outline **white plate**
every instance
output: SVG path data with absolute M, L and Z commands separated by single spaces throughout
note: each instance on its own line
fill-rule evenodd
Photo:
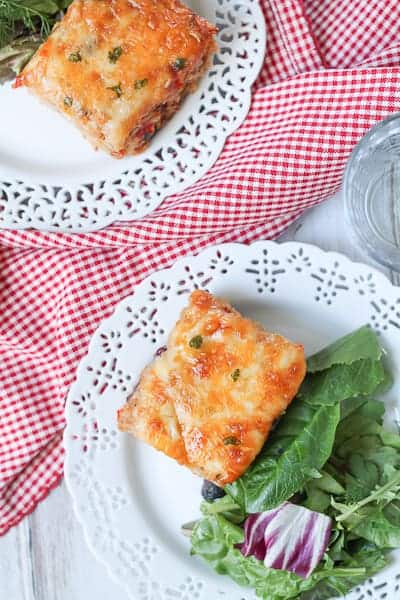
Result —
M 258 0 L 191 0 L 187 3 L 194 11 L 220 27 L 217 39 L 219 50 L 213 65 L 201 81 L 197 92 L 188 96 L 177 113 L 156 136 L 146 151 L 140 155 L 117 160 L 100 151 L 94 151 L 78 130 L 61 115 L 41 103 L 23 88 L 14 91 L 9 83 L 0 89 L 0 226 L 13 229 L 34 228 L 47 231 L 84 232 L 102 228 L 116 221 L 128 221 L 149 214 L 169 195 L 183 190 L 199 179 L 214 164 L 222 149 L 226 138 L 243 122 L 250 106 L 251 88 L 263 62 L 266 43 L 265 21 Z
M 124 404 L 145 365 L 152 359 L 156 350 L 163 345 L 191 291 L 196 288 L 204 288 L 231 301 L 243 314 L 261 321 L 267 328 L 304 343 L 307 353 L 313 352 L 342 335 L 368 322 L 380 333 L 391 358 L 395 383 L 387 398 L 389 425 L 394 426 L 400 389 L 400 292 L 383 275 L 367 266 L 351 262 L 342 255 L 324 252 L 313 246 L 295 243 L 260 242 L 249 246 L 231 244 L 210 248 L 198 255 L 180 260 L 170 269 L 151 275 L 138 286 L 135 293 L 121 302 L 112 316 L 103 322 L 92 339 L 87 356 L 82 362 L 67 401 L 67 426 L 65 434 L 66 459 L 65 474 L 77 516 L 83 525 L 87 541 L 94 554 L 108 566 L 110 573 L 135 600 L 254 600 L 253 592 L 239 587 L 228 578 L 217 575 L 198 558 L 189 556 L 189 541 L 180 534 L 181 524 L 199 517 L 201 480 L 160 453 L 116 429 L 116 410 Z M 392 566 L 349 596 L 353 600 L 365 598 L 393 600 L 399 596 L 400 556 L 399 552 Z

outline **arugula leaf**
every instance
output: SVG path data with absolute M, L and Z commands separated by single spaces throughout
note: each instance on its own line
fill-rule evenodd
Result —
M 400 491 L 400 471 L 396 471 L 388 482 L 379 486 L 370 494 L 357 502 L 349 505 L 332 500 L 332 505 L 336 512 L 336 521 L 346 527 L 352 534 L 365 539 L 382 548 L 396 548 L 400 546 L 400 504 L 397 498 Z
M 385 371 L 383 365 L 380 361 L 373 361 L 369 359 L 356 361 L 349 365 L 334 365 L 326 371 L 319 372 L 306 378 L 298 393 L 298 396 L 311 404 L 334 404 L 344 399 L 361 395 L 368 395 L 375 391 L 379 384 L 383 382 L 385 378 Z
M 311 481 L 304 487 L 308 497 L 303 503 L 309 507 L 317 507 L 330 514 L 341 524 L 352 537 L 364 538 L 382 548 L 395 548 L 400 546 L 400 504 L 396 498 L 400 488 L 400 436 L 386 431 L 382 426 L 384 410 L 383 402 L 365 398 L 361 404 L 358 400 L 348 401 L 345 406 L 346 414 L 337 428 L 334 451 L 325 468 L 332 470 L 334 465 L 341 477 L 340 482 L 346 490 L 341 494 L 332 489 L 331 495 L 335 496 L 331 501 L 334 513 L 327 505 L 328 495 L 322 495 L 318 488 L 318 480 Z M 352 402 L 355 407 L 352 411 Z
M 328 459 L 332 451 L 335 433 L 340 417 L 340 405 L 312 407 L 301 401 L 295 401 L 270 437 L 267 443 L 259 456 L 244 474 L 232 484 L 228 485 L 225 489 L 232 499 L 248 513 L 258 512 L 276 507 L 302 488 L 307 480 L 319 475 L 319 471 Z
M 394 501 L 383 507 L 377 506 L 369 507 L 362 512 L 362 520 L 356 525 L 351 528 L 352 534 L 359 536 L 377 545 L 378 547 L 395 549 L 400 547 L 400 506 L 399 501 Z
M 400 490 L 400 471 L 396 471 L 392 478 L 385 484 L 376 488 L 370 495 L 350 505 L 332 501 L 332 505 L 338 510 L 339 516 L 335 517 L 337 522 L 350 521 L 350 524 L 357 524 L 363 517 L 363 513 L 359 511 L 369 504 L 376 503 L 381 506 L 384 506 L 397 498 L 397 495 Z
M 382 355 L 382 349 L 375 334 L 368 326 L 364 326 L 359 329 L 341 338 L 312 356 L 307 361 L 307 372 L 312 373 L 328 369 L 334 365 L 343 364 L 350 365 L 357 360 L 368 359 L 374 361 L 378 361 Z
M 368 399 L 342 419 L 337 429 L 333 454 L 330 460 L 337 467 L 344 478 L 347 500 L 353 502 L 360 500 L 369 494 L 378 486 L 386 484 L 400 467 L 400 435 L 388 432 L 382 427 L 384 408 L 383 402 Z

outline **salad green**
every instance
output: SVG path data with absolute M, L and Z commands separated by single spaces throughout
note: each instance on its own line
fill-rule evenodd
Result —
M 10 79 L 20 72 L 43 41 L 49 34 L 56 20 L 61 17 L 72 0 L 0 0 L 0 83 Z
M 320 567 L 308 578 L 304 579 L 289 571 L 266 568 L 263 563 L 252 556 L 246 558 L 235 546 L 244 540 L 243 529 L 220 515 L 205 517 L 197 523 L 192 535 L 192 553 L 202 556 L 214 569 L 218 574 L 230 576 L 239 585 L 254 588 L 258 597 L 264 600 L 284 600 L 314 598 L 319 600 L 344 594 L 386 565 L 386 558 L 372 544 L 361 544 L 347 560 L 342 560 L 340 565 L 336 565 L 328 554 Z M 306 592 L 314 592 L 310 596 Z
M 314 407 L 302 402 L 294 402 L 272 435 L 258 458 L 242 476 L 231 485 L 226 486 L 226 490 L 231 497 L 247 514 L 274 508 L 295 494 L 309 479 L 319 475 L 319 471 L 327 461 L 331 453 L 334 442 L 334 434 L 340 419 L 340 409 L 338 404 Z
M 307 376 L 297 396 L 270 436 L 263 450 L 250 467 L 236 482 L 225 487 L 226 496 L 201 505 L 202 517 L 194 526 L 191 538 L 192 553 L 201 556 L 220 574 L 228 575 L 240 585 L 252 587 L 260 598 L 267 600 L 321 600 L 343 595 L 388 564 L 390 549 L 400 547 L 400 435 L 387 430 L 383 423 L 385 405 L 373 396 L 387 388 L 391 381 L 385 362 L 385 355 L 374 332 L 369 327 L 363 327 L 311 357 L 308 361 Z M 324 557 L 311 575 L 305 579 L 292 572 L 269 568 L 253 556 L 244 556 L 236 546 L 244 541 L 243 523 L 248 515 L 275 508 L 288 501 L 325 514 L 332 519 L 332 533 Z

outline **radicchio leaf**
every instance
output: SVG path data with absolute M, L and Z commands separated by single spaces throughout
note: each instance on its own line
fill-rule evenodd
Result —
M 245 557 L 252 556 L 263 561 L 266 567 L 281 570 L 291 571 L 301 577 L 306 578 L 310 575 L 319 563 L 328 545 L 331 531 L 332 521 L 328 516 L 291 503 L 286 502 L 275 509 L 250 515 L 246 520 L 244 525 L 245 541 L 237 546 Z

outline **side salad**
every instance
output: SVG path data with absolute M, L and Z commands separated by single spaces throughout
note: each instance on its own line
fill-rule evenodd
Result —
M 40 45 L 49 34 L 55 22 L 62 16 L 72 0 L 0 0 L 0 84 L 15 77 L 22 69 Z
M 400 435 L 388 431 L 383 424 L 385 406 L 376 396 L 389 389 L 392 381 L 385 360 L 385 355 L 374 332 L 367 327 L 362 327 L 309 358 L 306 377 L 297 396 L 268 439 L 262 451 L 244 475 L 224 489 L 225 496 L 201 503 L 202 518 L 190 526 L 192 553 L 200 556 L 220 574 L 228 575 L 240 585 L 253 588 L 260 599 L 267 600 L 323 600 L 343 595 L 383 568 L 390 560 L 390 550 L 400 546 Z

